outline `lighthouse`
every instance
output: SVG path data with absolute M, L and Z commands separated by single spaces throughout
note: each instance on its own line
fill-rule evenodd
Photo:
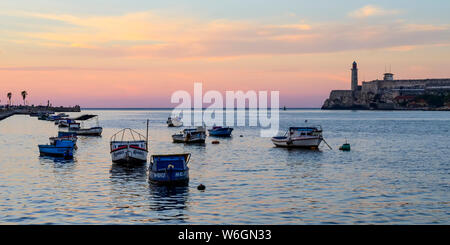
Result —
M 351 83 L 351 89 L 352 91 L 356 91 L 358 88 L 358 73 L 357 64 L 354 60 L 352 67 L 351 72 L 352 70 Z

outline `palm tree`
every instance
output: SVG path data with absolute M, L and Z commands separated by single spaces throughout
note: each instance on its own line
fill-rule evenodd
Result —
M 12 94 L 13 93 L 9 92 L 7 93 L 7 97 L 9 101 L 9 105 L 11 105 L 11 100 Z
M 22 91 L 21 94 L 23 98 L 24 104 L 25 107 L 25 100 L 27 95 L 28 95 L 26 91 Z

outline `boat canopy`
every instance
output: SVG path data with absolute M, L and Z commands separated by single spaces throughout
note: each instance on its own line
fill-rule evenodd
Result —
M 71 118 L 71 120 L 75 120 L 82 121 L 88 120 L 92 118 L 97 117 L 97 115 L 87 114 L 83 114 L 85 115 L 82 115 L 76 118 Z
M 180 154 L 160 155 L 153 155 L 151 156 L 151 160 L 153 163 L 153 171 L 157 171 L 166 169 L 171 165 L 176 170 L 183 170 L 188 163 L 190 158 L 190 153 L 185 153 L 187 154 Z
M 289 131 L 308 131 L 306 132 L 315 131 L 322 131 L 322 130 L 321 126 L 314 126 L 310 127 L 291 127 L 290 126 Z
M 114 142 L 133 141 L 147 141 L 147 138 L 141 134 L 134 130 L 130 128 L 126 128 L 121 130 L 112 136 L 111 137 L 110 142 Z

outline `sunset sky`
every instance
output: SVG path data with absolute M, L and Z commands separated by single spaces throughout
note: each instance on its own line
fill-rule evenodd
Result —
M 27 90 L 29 104 L 46 104 L 48 99 L 55 105 L 80 105 L 84 107 L 174 107 L 170 102 L 171 94 L 177 90 L 193 91 L 193 82 L 202 82 L 205 90 L 256 90 L 280 90 L 280 105 L 291 107 L 320 107 L 332 89 L 350 89 L 350 65 L 355 59 L 358 63 L 360 81 L 381 79 L 386 67 L 390 66 L 396 78 L 450 78 L 450 0 L 425 1 L 405 0 L 373 1 L 351 0 L 344 1 L 258 0 L 174 0 L 170 1 L 142 0 L 1 0 L 0 8 L 0 104 L 7 103 L 7 92 L 13 92 L 13 103 L 22 103 L 20 91 Z

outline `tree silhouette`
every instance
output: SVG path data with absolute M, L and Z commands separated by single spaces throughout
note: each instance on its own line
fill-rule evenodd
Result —
M 25 91 L 22 91 L 21 94 L 23 98 L 24 104 L 25 107 L 25 102 L 26 96 L 29 94 Z
M 7 97 L 9 101 L 9 105 L 11 105 L 11 100 L 12 94 L 13 93 L 9 92 L 7 93 Z

